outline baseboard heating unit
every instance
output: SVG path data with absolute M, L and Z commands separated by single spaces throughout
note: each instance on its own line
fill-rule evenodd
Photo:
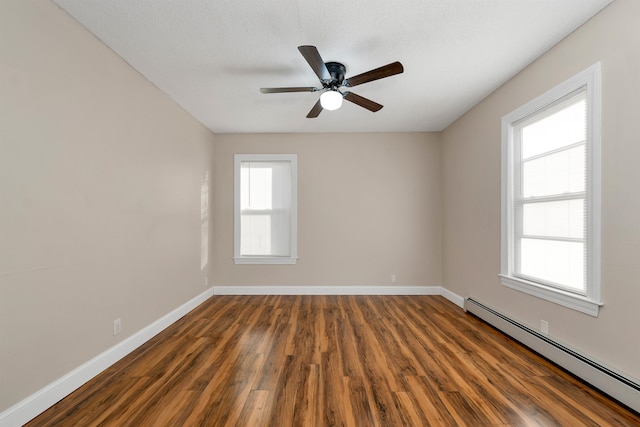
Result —
M 472 298 L 466 298 L 464 306 L 465 310 L 481 319 L 575 375 L 596 388 L 634 410 L 640 413 L 640 383 L 572 349 L 496 311 Z

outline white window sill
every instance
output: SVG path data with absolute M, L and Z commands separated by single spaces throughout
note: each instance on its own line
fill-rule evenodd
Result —
M 267 265 L 271 264 L 276 265 L 291 265 L 297 263 L 297 257 L 262 257 L 257 256 L 253 257 L 234 257 L 234 264 L 260 264 Z
M 502 285 L 525 293 L 563 306 L 598 318 L 599 308 L 603 305 L 602 303 L 583 296 L 577 295 L 564 291 L 531 282 L 515 277 L 499 274 Z

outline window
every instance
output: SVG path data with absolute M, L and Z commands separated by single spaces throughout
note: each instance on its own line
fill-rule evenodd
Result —
M 594 316 L 598 314 L 600 304 L 600 165 L 600 64 L 597 64 L 502 118 L 502 243 L 501 284 Z
M 260 155 L 236 154 L 234 160 L 234 260 L 236 264 L 296 264 L 297 258 L 297 156 L 284 154 Z

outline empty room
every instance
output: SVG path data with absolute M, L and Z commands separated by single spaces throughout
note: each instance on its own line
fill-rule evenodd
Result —
M 194 0 L 4 0 L 0 2 L 0 426 L 640 426 L 640 166 L 640 0 L 427 0 L 350 2 Z

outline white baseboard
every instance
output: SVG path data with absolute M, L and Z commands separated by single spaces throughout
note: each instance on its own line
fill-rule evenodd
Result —
M 32 419 L 149 340 L 213 295 L 441 295 L 460 307 L 464 307 L 464 299 L 456 294 L 440 286 L 250 286 L 216 286 L 209 289 L 101 354 L 97 356 L 0 414 L 0 427 L 19 427 Z
M 441 286 L 214 286 L 213 291 L 215 295 L 441 295 L 461 308 L 464 308 L 464 298 L 456 294 Z
M 443 287 L 440 287 L 441 291 L 440 295 L 444 297 L 451 302 L 464 309 L 464 298 Z
M 213 291 L 215 295 L 440 295 L 440 291 L 441 287 L 437 286 L 214 286 Z
M 32 395 L 6 410 L 0 413 L 0 427 L 17 427 L 25 424 L 100 373 L 124 357 L 188 313 L 213 295 L 213 287 L 167 314 L 121 342 L 90 360 Z

